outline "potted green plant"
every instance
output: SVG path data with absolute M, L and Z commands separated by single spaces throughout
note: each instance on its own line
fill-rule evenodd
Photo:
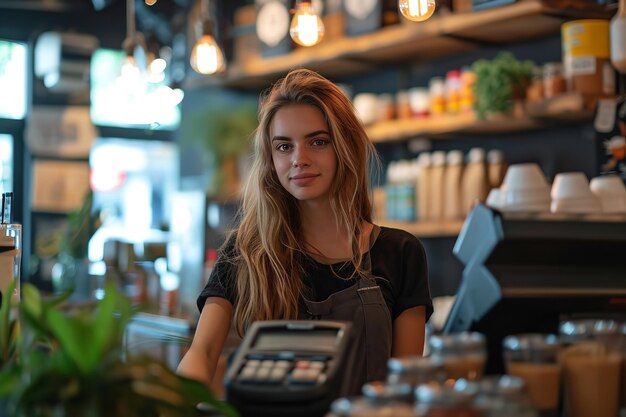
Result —
M 506 114 L 512 111 L 516 100 L 524 98 L 526 88 L 531 78 L 535 65 L 531 60 L 519 61 L 511 52 L 501 52 L 493 60 L 481 59 L 472 64 L 472 69 L 477 77 L 474 85 L 475 103 L 475 109 L 479 119 L 484 119 L 496 114 Z
M 239 193 L 240 187 L 239 163 L 243 156 L 247 156 L 250 146 L 250 136 L 257 126 L 256 101 L 253 103 L 248 100 L 240 103 L 231 103 L 227 97 L 216 96 L 209 98 L 209 102 L 190 110 L 181 122 L 180 134 L 182 146 L 189 149 L 197 148 L 196 157 L 203 155 L 207 159 L 201 163 L 206 166 L 206 172 L 210 175 L 207 185 L 207 195 L 215 198 L 231 199 Z
M 204 384 L 178 375 L 154 358 L 125 351 L 122 343 L 125 329 L 133 313 L 130 302 L 111 285 L 107 287 L 104 299 L 97 304 L 67 311 L 60 307 L 69 294 L 49 300 L 43 299 L 36 288 L 26 283 L 22 289 L 22 299 L 18 306 L 20 321 L 19 352 L 9 356 L 0 369 L 0 394 L 5 410 L 0 410 L 0 414 L 18 417 L 109 417 L 136 417 L 199 416 L 198 403 L 206 404 L 214 414 L 227 417 L 236 416 L 235 411 L 225 403 L 216 399 Z M 6 319 L 10 305 L 5 298 L 1 308 L 2 326 L 0 333 L 3 337 L 7 334 Z M 15 346 L 15 337 L 11 343 Z
M 99 214 L 93 212 L 93 192 L 89 189 L 83 199 L 81 206 L 68 212 L 67 217 L 67 227 L 61 234 L 59 241 L 59 251 L 57 255 L 58 262 L 61 267 L 57 275 L 53 275 L 53 284 L 55 291 L 59 293 L 71 289 L 80 292 L 85 292 L 86 282 L 79 282 L 78 279 L 87 279 L 87 271 L 88 267 L 87 263 L 88 247 L 89 241 L 99 226 Z M 87 294 L 79 294 L 84 297 Z

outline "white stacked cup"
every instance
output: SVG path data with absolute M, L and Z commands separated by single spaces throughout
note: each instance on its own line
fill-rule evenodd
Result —
M 607 175 L 593 178 L 590 182 L 590 189 L 599 198 L 603 213 L 626 213 L 626 188 L 621 178 L 615 175 Z
M 550 208 L 550 187 L 545 177 L 538 164 L 534 163 L 524 163 L 509 166 L 500 189 L 498 198 L 502 210 L 507 211 L 549 212 Z
M 503 195 L 501 192 L 500 188 L 495 187 L 497 188 L 492 188 L 489 193 L 486 200 L 486 205 L 492 208 L 497 209 L 502 209 L 504 204 L 503 203 L 502 199 Z
M 359 93 L 354 97 L 353 102 L 357 115 L 360 119 L 363 124 L 367 126 L 372 124 L 377 121 L 378 115 L 378 95 L 371 93 Z
M 551 193 L 552 200 L 551 207 L 551 211 L 557 213 L 576 213 L 580 214 L 591 213 L 598 213 L 602 211 L 599 199 L 591 192 L 588 180 L 585 174 L 581 172 L 568 172 L 566 173 L 560 173 L 556 175 L 552 186 Z

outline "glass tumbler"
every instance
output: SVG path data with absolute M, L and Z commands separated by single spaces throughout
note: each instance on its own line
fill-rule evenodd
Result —
M 22 245 L 22 226 L 19 224 L 0 224 L 0 292 L 5 292 L 11 283 L 15 281 L 15 288 L 12 296 L 14 300 L 19 300 L 20 288 L 20 272 Z
M 558 412 L 561 377 L 561 366 L 559 360 L 561 345 L 556 335 L 546 334 L 520 334 L 508 336 L 503 340 L 504 357 L 507 373 L 513 376 L 519 377 L 524 380 L 529 397 L 533 405 L 542 412 L 542 416 L 557 416 Z
M 569 417 L 616 417 L 619 409 L 622 351 L 621 353 L 621 337 L 618 323 L 612 320 L 574 320 L 561 323 L 560 330 L 562 341 L 569 346 L 564 348 L 561 354 L 561 359 L 563 368 L 565 409 L 566 413 Z
M 447 378 L 455 380 L 463 378 L 473 382 L 480 379 L 483 374 L 487 358 L 485 336 L 476 332 L 463 332 L 455 334 L 436 335 L 430 336 L 429 343 L 432 358 L 442 362 Z

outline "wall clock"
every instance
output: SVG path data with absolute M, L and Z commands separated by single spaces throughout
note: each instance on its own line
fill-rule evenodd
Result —
M 266 45 L 270 47 L 277 47 L 283 39 L 288 36 L 290 23 L 290 17 L 288 9 L 286 5 L 280 1 L 276 0 L 272 0 L 260 5 L 258 11 L 256 25 L 256 30 L 258 38 Z

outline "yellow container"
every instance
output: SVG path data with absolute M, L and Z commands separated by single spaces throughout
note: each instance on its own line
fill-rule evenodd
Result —
M 562 25 L 562 43 L 564 56 L 578 57 L 591 56 L 598 58 L 610 59 L 609 21 L 600 19 L 587 19 L 583 20 L 578 20 L 567 22 Z
M 615 77 L 613 69 L 610 63 L 610 50 L 609 21 L 598 19 L 574 20 L 563 24 L 561 28 L 564 69 L 569 91 L 580 93 L 591 101 L 601 97 L 612 97 L 615 93 Z

